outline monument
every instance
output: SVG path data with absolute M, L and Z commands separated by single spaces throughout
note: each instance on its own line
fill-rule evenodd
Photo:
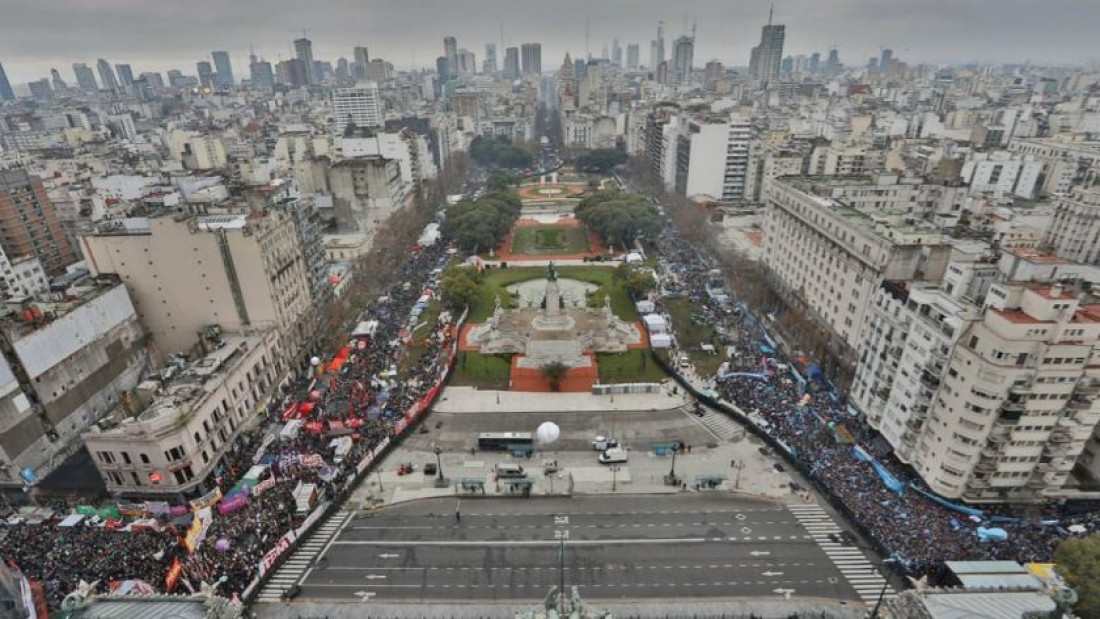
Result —
M 479 347 L 482 354 L 523 354 L 518 366 L 537 368 L 548 362 L 557 361 L 573 367 L 589 367 L 591 363 L 590 353 L 625 352 L 630 346 L 641 342 L 642 338 L 637 326 L 613 315 L 608 297 L 601 308 L 588 308 L 585 302 L 585 286 L 596 287 L 576 280 L 560 280 L 552 260 L 547 267 L 542 299 L 538 304 L 529 301 L 529 306 L 504 310 L 498 296 L 493 314 L 485 323 L 473 327 L 467 337 L 468 343 Z M 561 288 L 564 283 L 570 284 L 573 307 L 568 307 Z

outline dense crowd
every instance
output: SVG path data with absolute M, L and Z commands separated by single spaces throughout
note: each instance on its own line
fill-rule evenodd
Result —
M 711 382 L 718 398 L 737 406 L 774 438 L 782 442 L 888 551 L 896 556 L 910 574 L 936 576 L 944 560 L 1010 559 L 1020 561 L 1050 561 L 1057 543 L 1068 535 L 1070 525 L 1082 525 L 1087 532 L 1100 532 L 1100 517 L 1096 509 L 1072 515 L 1058 506 L 1010 508 L 972 517 L 935 502 L 908 487 L 899 494 L 890 489 L 868 462 L 853 455 L 856 444 L 869 454 L 877 454 L 879 462 L 899 481 L 925 489 L 918 476 L 891 456 L 873 447 L 882 443 L 871 429 L 859 427 L 859 421 L 849 413 L 843 397 L 834 392 L 827 383 L 796 377 L 791 362 L 774 349 L 774 342 L 753 315 L 735 302 L 719 303 L 707 291 L 710 270 L 716 266 L 711 259 L 681 239 L 670 226 L 657 241 L 667 284 L 695 302 L 709 324 L 723 328 L 735 343 L 736 354 Z M 975 530 L 980 526 L 1003 528 L 1009 534 L 1006 542 L 981 541 Z
M 332 499 L 345 492 L 362 458 L 387 437 L 392 437 L 405 412 L 426 394 L 440 376 L 451 331 L 432 323 L 420 326 L 426 337 L 412 338 L 410 315 L 422 296 L 431 273 L 445 261 L 444 246 L 438 244 L 413 253 L 397 272 L 397 285 L 363 311 L 361 319 L 377 321 L 377 329 L 361 343 L 354 341 L 341 367 L 318 377 L 311 376 L 289 384 L 281 401 L 272 402 L 251 427 L 241 432 L 240 448 L 225 457 L 226 474 L 217 480 L 221 492 L 228 495 L 253 465 L 264 462 L 275 485 L 247 502 L 244 507 L 223 515 L 215 511 L 204 541 L 191 554 L 180 544 L 192 516 L 158 516 L 154 527 L 126 530 L 123 523 L 87 519 L 71 527 L 58 526 L 72 508 L 58 503 L 44 522 L 12 522 L 0 529 L 0 557 L 17 565 L 31 580 L 41 582 L 49 606 L 54 609 L 82 581 L 100 581 L 99 590 L 104 591 L 123 580 L 141 580 L 160 592 L 165 589 L 165 576 L 175 560 L 181 561 L 180 588 L 195 591 L 204 583 L 217 584 L 219 594 L 238 597 L 256 576 L 259 561 L 285 533 L 303 522 L 292 493 L 299 483 L 315 483 L 323 499 Z M 259 453 L 269 429 L 301 415 L 306 429 L 295 435 L 268 442 Z M 352 449 L 337 463 L 330 443 L 334 435 L 354 438 Z M 5 522 L 17 512 L 10 507 L 0 511 Z M 300 403 L 311 403 L 306 414 Z

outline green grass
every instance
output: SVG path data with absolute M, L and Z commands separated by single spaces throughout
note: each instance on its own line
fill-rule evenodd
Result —
M 630 350 L 624 353 L 602 353 L 597 355 L 600 382 L 604 384 L 650 382 L 660 382 L 668 377 L 655 361 L 649 358 L 649 350 Z
M 714 345 L 717 351 L 723 350 L 721 343 L 716 332 L 712 326 L 708 324 L 697 325 L 692 322 L 691 318 L 695 311 L 694 305 L 686 299 L 665 300 L 664 304 L 672 318 L 672 327 L 682 350 L 687 352 L 698 374 L 702 376 L 711 376 L 715 374 L 723 361 L 722 355 L 704 352 L 700 349 L 700 345 L 705 343 Z
M 529 226 L 516 228 L 512 248 L 512 253 L 528 255 L 567 254 L 585 253 L 590 251 L 589 239 L 584 227 L 552 226 Z
M 546 269 L 542 267 L 510 268 L 504 269 L 493 269 L 485 272 L 478 294 L 470 308 L 469 321 L 473 323 L 483 322 L 491 316 L 495 305 L 495 299 L 499 295 L 502 305 L 506 309 L 518 307 L 515 295 L 506 290 L 506 286 L 516 283 L 545 277 Z M 637 314 L 628 294 L 615 276 L 615 269 L 606 267 L 566 266 L 558 268 L 560 277 L 586 281 L 600 287 L 589 295 L 589 306 L 596 307 L 602 306 L 604 297 L 610 294 L 612 312 L 623 320 L 632 321 L 637 320 Z
M 457 386 L 474 386 L 480 389 L 493 389 L 504 390 L 508 388 L 510 373 L 510 360 L 507 356 L 495 355 L 485 355 L 475 352 L 459 352 L 449 384 Z
M 419 324 L 424 325 L 416 330 L 410 343 L 406 348 L 405 354 L 398 366 L 399 377 L 405 378 L 408 371 L 416 366 L 425 351 L 425 345 L 429 336 L 434 333 L 437 320 L 442 310 L 441 304 L 437 301 L 432 301 L 419 317 Z

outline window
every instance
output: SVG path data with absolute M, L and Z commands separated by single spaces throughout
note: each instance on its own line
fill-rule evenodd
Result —
M 140 459 L 143 464 L 149 464 L 150 462 L 149 458 L 146 453 L 141 453 L 140 455 Z

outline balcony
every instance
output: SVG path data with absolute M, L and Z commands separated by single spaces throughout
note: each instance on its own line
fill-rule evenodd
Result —
M 1009 388 L 1009 393 L 1014 394 L 1027 394 L 1032 392 L 1034 388 L 1034 382 L 1030 380 L 1013 383 Z
M 1090 380 L 1081 380 L 1076 386 L 1075 393 L 1085 396 L 1095 397 L 1096 395 L 1100 395 L 1100 381 Z
M 926 369 L 921 375 L 920 379 L 920 383 L 927 388 L 934 391 L 940 386 L 940 379 L 932 374 Z
M 980 489 L 985 489 L 990 487 L 990 483 L 988 479 L 971 478 L 967 483 L 968 488 Z
M 985 472 L 991 472 L 997 469 L 997 462 L 990 460 L 982 460 L 975 466 L 975 470 Z
M 1066 429 L 1062 428 L 1058 428 L 1050 433 L 1049 440 L 1054 443 L 1067 443 L 1073 440 L 1071 433 Z
M 1026 405 L 1022 401 L 1008 400 L 1004 400 L 1000 406 L 1001 409 L 1006 412 L 1020 413 L 1026 410 Z
M 1077 411 L 1087 411 L 1092 409 L 1092 402 L 1081 398 L 1074 397 L 1069 400 L 1066 405 L 1066 409 Z

